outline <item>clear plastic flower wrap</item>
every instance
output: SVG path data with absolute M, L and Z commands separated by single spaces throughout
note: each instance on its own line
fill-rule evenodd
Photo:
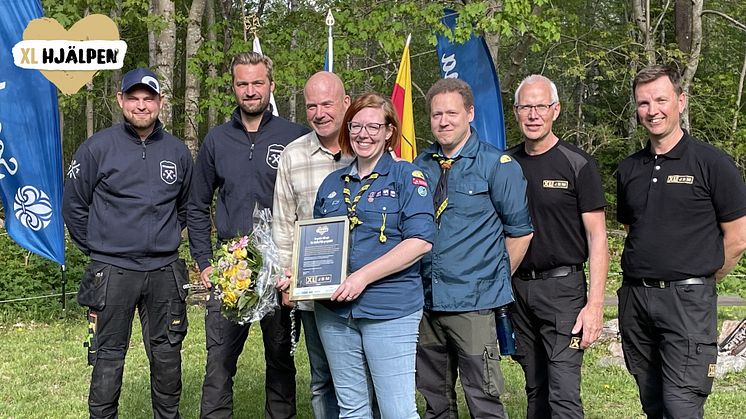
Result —
M 243 324 L 259 321 L 278 306 L 278 297 L 274 286 L 282 271 L 279 262 L 277 249 L 271 237 L 271 213 L 269 209 L 256 209 L 254 213 L 254 227 L 251 235 L 235 238 L 223 244 L 215 253 L 212 263 L 213 269 L 210 275 L 211 282 L 216 286 L 215 297 L 222 302 L 221 312 L 227 319 Z

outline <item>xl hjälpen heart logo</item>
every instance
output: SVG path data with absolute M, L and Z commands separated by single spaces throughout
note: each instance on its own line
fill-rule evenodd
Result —
M 29 22 L 23 34 L 23 41 L 36 40 L 65 40 L 76 41 L 107 40 L 116 41 L 120 39 L 118 28 L 110 17 L 99 14 L 93 14 L 83 18 L 77 22 L 67 31 L 57 20 L 50 18 L 35 19 Z M 50 70 L 39 70 L 47 79 L 58 87 L 63 94 L 74 94 L 94 77 L 97 71 L 72 71 Z

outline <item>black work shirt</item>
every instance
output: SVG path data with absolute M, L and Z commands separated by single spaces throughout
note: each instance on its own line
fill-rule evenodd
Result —
M 730 156 L 713 146 L 695 139 L 685 132 L 679 143 L 667 153 L 662 155 L 652 154 L 650 145 L 622 161 L 618 167 L 617 180 L 618 222 L 630 226 L 621 261 L 623 272 L 631 277 L 674 280 L 713 275 L 724 263 L 723 235 L 718 223 L 732 221 L 746 215 L 746 185 Z
M 541 271 L 563 266 L 583 264 L 588 258 L 588 246 L 585 228 L 582 219 L 582 214 L 603 208 L 607 205 L 600 176 L 595 162 L 591 156 L 577 147 L 560 139 L 552 148 L 539 155 L 527 155 L 523 142 L 508 151 L 519 163 L 528 182 L 527 189 L 529 208 L 535 232 L 520 268 Z

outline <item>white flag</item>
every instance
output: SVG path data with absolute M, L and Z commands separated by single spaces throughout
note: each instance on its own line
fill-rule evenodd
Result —
M 255 35 L 253 42 L 253 52 L 261 54 L 263 54 L 262 51 L 259 39 Z M 273 93 L 270 93 L 270 104 L 272 108 L 272 112 L 274 116 L 279 116 Z

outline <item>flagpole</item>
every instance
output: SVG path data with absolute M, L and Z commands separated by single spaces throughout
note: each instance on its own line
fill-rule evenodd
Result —
M 331 9 L 329 9 L 326 18 L 326 24 L 328 28 L 328 44 L 327 48 L 328 52 L 328 72 L 334 72 L 333 67 L 333 56 L 334 58 L 333 49 L 333 35 L 332 28 L 335 23 L 335 20 L 332 14 Z
M 59 266 L 61 266 L 61 295 L 62 301 L 61 299 L 62 311 L 66 311 L 66 269 L 64 264 Z

